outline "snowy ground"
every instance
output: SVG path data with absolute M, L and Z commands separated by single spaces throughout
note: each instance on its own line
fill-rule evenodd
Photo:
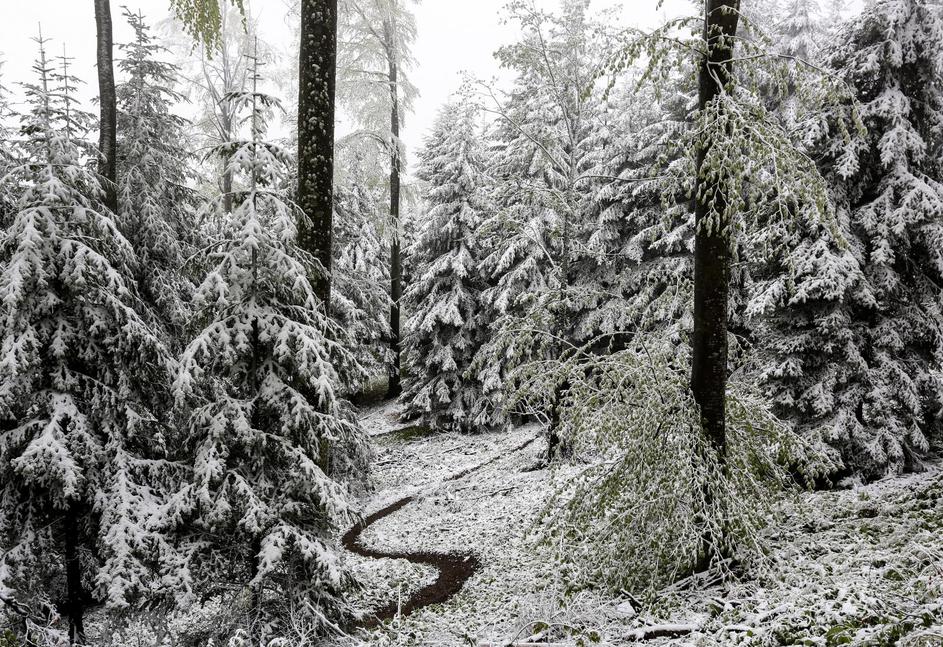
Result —
M 533 470 L 543 449 L 542 439 L 516 450 L 541 430 L 529 425 L 504 434 L 420 436 L 412 430 L 395 434 L 397 412 L 388 404 L 365 411 L 365 422 L 378 448 L 373 474 L 376 490 L 363 504 L 368 513 L 406 495 L 415 494 L 418 500 L 364 531 L 362 542 L 376 548 L 476 553 L 483 566 L 449 602 L 424 608 L 377 629 L 334 640 L 336 647 L 359 645 L 507 645 L 511 643 L 631 645 L 654 627 L 674 636 L 646 637 L 644 644 L 701 645 L 943 645 L 943 477 L 938 466 L 923 474 L 887 480 L 857 489 L 802 495 L 800 504 L 792 505 L 788 522 L 771 533 L 772 554 L 769 570 L 762 578 L 692 591 L 677 586 L 646 605 L 594 591 L 567 592 L 566 583 L 556 578 L 549 549 L 533 541 L 533 520 L 567 470 Z M 364 586 L 354 599 L 365 610 L 406 596 L 435 578 L 435 570 L 398 560 L 377 560 L 348 555 L 349 562 Z M 454 482 L 444 479 L 467 468 L 485 465 Z

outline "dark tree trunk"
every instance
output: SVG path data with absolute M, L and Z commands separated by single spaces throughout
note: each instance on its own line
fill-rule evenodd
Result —
M 70 643 L 74 645 L 85 645 L 84 612 L 87 599 L 82 584 L 82 571 L 79 553 L 80 539 L 80 529 L 79 525 L 81 517 L 78 505 L 73 502 L 66 512 L 63 523 L 64 537 L 64 553 L 66 577 L 66 606 L 65 611 L 69 621 L 69 629 Z
M 701 224 L 712 214 L 724 213 L 727 202 L 721 188 L 705 179 L 703 166 L 711 143 L 707 141 L 697 153 L 697 184 L 695 194 L 695 217 L 698 225 L 695 240 L 694 263 L 694 322 L 692 340 L 692 366 L 691 385 L 694 399 L 699 406 L 702 428 L 712 448 L 723 462 L 726 448 L 725 400 L 728 365 L 727 325 L 728 321 L 728 294 L 730 275 L 730 236 L 715 225 L 709 229 Z M 699 72 L 699 108 L 703 109 L 721 93 L 731 78 L 732 70 L 733 42 L 739 19 L 739 0 L 705 0 L 705 39 L 709 50 L 701 64 Z M 705 568 L 711 560 L 710 549 L 706 543 L 699 558 L 698 570 Z
M 116 120 L 116 94 L 113 63 L 113 42 L 111 13 L 109 0 L 95 0 L 95 10 L 97 33 L 97 59 L 100 101 L 100 136 L 99 147 L 101 158 L 98 171 L 105 179 L 105 204 L 113 212 L 117 212 Z
M 299 52 L 298 153 L 298 204 L 307 219 L 298 224 L 298 245 L 319 261 L 324 270 L 311 277 L 313 288 L 327 309 L 330 303 L 333 220 L 334 124 L 335 106 L 336 66 L 337 0 L 301 0 L 301 36 Z
M 399 134 L 400 125 L 398 91 L 398 69 L 395 50 L 393 26 L 388 22 L 384 24 L 389 66 L 389 81 L 391 97 L 390 201 L 391 251 L 390 280 L 391 280 L 390 347 L 392 358 L 389 381 L 388 397 L 398 397 L 401 392 L 401 344 L 400 321 L 400 303 L 402 295 L 402 272 L 399 234 L 401 158 L 399 152 Z

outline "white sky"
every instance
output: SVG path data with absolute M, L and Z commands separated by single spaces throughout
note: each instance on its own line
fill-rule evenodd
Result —
M 418 37 L 413 50 L 417 63 L 412 78 L 420 93 L 413 115 L 407 117 L 403 138 L 410 151 L 421 143 L 424 133 L 431 124 L 438 108 L 459 85 L 461 72 L 468 70 L 483 80 L 498 75 L 498 67 L 491 53 L 500 46 L 515 41 L 515 25 L 502 24 L 504 0 L 423 0 L 414 9 L 417 19 Z M 3 60 L 2 81 L 17 95 L 16 81 L 32 80 L 30 68 L 36 53 L 34 38 L 41 22 L 44 37 L 52 39 L 50 46 L 52 55 L 60 55 L 64 44 L 75 61 L 74 72 L 86 83 L 81 95 L 89 103 L 97 94 L 97 78 L 95 68 L 95 20 L 92 0 L 3 0 L 4 18 L 0 23 L 0 56 Z M 656 0 L 595 0 L 597 8 L 620 5 L 626 24 L 643 27 L 656 26 L 667 16 L 692 10 L 691 0 L 666 0 L 660 10 Z M 260 38 L 282 50 L 292 51 L 291 32 L 286 20 L 286 0 L 250 0 L 252 13 L 260 17 Z M 121 6 L 126 5 L 133 11 L 141 10 L 152 25 L 168 15 L 169 0 L 111 0 L 116 42 L 128 42 L 132 35 L 121 15 Z M 538 5 L 550 9 L 558 6 L 558 0 L 536 0 Z

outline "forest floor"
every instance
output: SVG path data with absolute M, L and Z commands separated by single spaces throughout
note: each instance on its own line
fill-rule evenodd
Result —
M 538 425 L 523 426 L 506 433 L 474 435 L 426 435 L 418 428 L 399 430 L 397 405 L 388 403 L 365 409 L 362 419 L 376 446 L 372 493 L 362 502 L 370 521 L 361 532 L 348 532 L 361 554 L 347 552 L 348 563 L 363 586 L 354 595 L 354 603 L 364 613 L 363 628 L 333 641 L 335 647 L 430 645 L 494 647 L 513 645 L 825 645 L 943 645 L 943 470 L 938 463 L 921 473 L 830 492 L 804 493 L 786 503 L 786 522 L 769 529 L 770 561 L 764 572 L 749 580 L 690 587 L 679 584 L 642 603 L 627 595 L 617 597 L 600 590 L 568 590 L 549 548 L 535 541 L 533 532 L 538 514 L 574 468 L 539 468 L 544 445 Z M 422 606 L 430 600 L 413 598 L 417 591 L 434 589 L 441 572 L 430 561 L 384 558 L 383 554 L 403 555 L 447 555 L 446 561 L 474 556 L 458 591 L 442 603 Z

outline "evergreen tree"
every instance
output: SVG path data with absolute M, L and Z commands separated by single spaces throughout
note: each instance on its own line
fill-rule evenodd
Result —
M 401 390 L 400 301 L 403 289 L 402 274 L 400 213 L 402 201 L 402 173 L 405 167 L 403 146 L 399 136 L 406 114 L 411 110 L 417 91 L 408 78 L 409 70 L 412 65 L 411 46 L 416 36 L 415 18 L 408 8 L 408 0 L 347 0 L 340 15 L 341 64 L 338 70 L 338 100 L 350 108 L 361 135 L 382 143 L 389 162 L 388 170 L 390 279 L 389 343 L 390 361 L 388 395 L 397 397 Z
M 482 226 L 492 252 L 482 261 L 490 282 L 484 300 L 497 318 L 498 331 L 476 359 L 481 381 L 489 391 L 508 383 L 516 369 L 538 359 L 558 358 L 581 342 L 575 333 L 582 316 L 599 305 L 597 290 L 587 291 L 583 278 L 592 260 L 586 244 L 593 231 L 592 185 L 609 145 L 601 114 L 602 92 L 595 75 L 611 52 L 611 42 L 602 22 L 591 17 L 586 0 L 567 0 L 557 14 L 543 12 L 526 3 L 510 4 L 511 17 L 522 25 L 522 40 L 497 51 L 500 64 L 516 73 L 515 85 L 505 101 L 494 96 L 497 117 L 493 135 L 493 155 L 489 162 L 494 181 L 495 212 Z M 551 456 L 559 444 L 554 431 L 553 412 L 567 385 L 561 384 L 550 387 L 556 395 L 551 411 L 535 410 L 527 413 L 551 416 L 549 439 Z
M 171 113 L 171 106 L 183 98 L 175 90 L 178 70 L 172 65 L 156 59 L 164 49 L 154 43 L 142 16 L 125 9 L 124 14 L 135 33 L 134 43 L 120 46 L 127 57 L 119 63 L 119 70 L 128 78 L 117 87 L 118 107 L 118 161 L 119 225 L 140 257 L 137 282 L 143 297 L 154 306 L 156 324 L 164 327 L 168 343 L 180 342 L 188 317 L 188 303 L 194 287 L 186 274 L 185 262 L 195 242 L 193 192 L 187 188 L 187 161 L 190 156 L 184 144 L 185 120 Z
M 213 266 L 197 290 L 194 304 L 200 329 L 182 355 L 175 391 L 179 406 L 191 405 L 185 451 L 192 457 L 192 479 L 174 499 L 182 528 L 195 529 L 204 539 L 195 547 L 195 564 L 211 595 L 245 591 L 249 598 L 224 598 L 235 612 L 244 611 L 258 633 L 290 609 L 309 609 L 308 618 L 316 624 L 339 615 L 341 589 L 346 579 L 331 532 L 348 519 L 351 511 L 341 479 L 362 470 L 366 444 L 347 404 L 337 394 L 343 371 L 353 374 L 356 368 L 338 326 L 328 317 L 308 278 L 314 259 L 297 246 L 297 211 L 279 186 L 288 172 L 289 152 L 263 138 L 276 99 L 258 90 L 258 73 L 252 75 L 253 91 L 232 93 L 226 99 L 248 112 L 250 138 L 235 142 L 222 153 L 249 190 L 241 194 L 223 237 L 212 246 Z M 222 579 L 228 586 L 212 585 Z
M 489 210 L 486 191 L 488 183 L 484 170 L 484 158 L 475 124 L 476 112 L 466 102 L 447 104 L 442 110 L 420 156 L 418 176 L 426 185 L 423 200 L 427 210 L 424 216 L 424 231 L 412 252 L 417 268 L 417 281 L 407 290 L 406 299 L 410 314 L 406 329 L 407 384 L 403 396 L 406 416 L 418 418 L 434 430 L 476 431 L 486 429 L 493 424 L 481 383 L 470 370 L 475 353 L 488 340 L 490 319 L 480 297 L 486 285 L 480 267 L 483 251 L 477 238 L 477 230 Z
M 387 258 L 389 241 L 385 234 L 384 179 L 377 177 L 367 160 L 372 153 L 357 146 L 338 146 L 335 178 L 335 221 L 333 253 L 332 300 L 331 313 L 357 342 L 351 349 L 371 380 L 386 378 L 390 359 L 388 347 L 390 299 L 386 287 L 389 283 L 389 265 L 381 260 Z
M 0 247 L 1 355 L 0 367 L 0 533 L 3 549 L 0 585 L 20 590 L 27 598 L 55 600 L 68 618 L 72 642 L 84 643 L 84 613 L 95 599 L 117 608 L 155 595 L 161 585 L 185 590 L 185 573 L 176 571 L 173 554 L 155 522 L 159 493 L 175 478 L 174 466 L 164 459 L 166 431 L 145 406 L 147 390 L 168 382 L 171 362 L 166 349 L 140 313 L 144 309 L 134 284 L 135 269 L 140 260 L 103 205 L 100 180 L 82 161 L 94 150 L 80 139 L 87 132 L 88 116 L 75 110 L 74 80 L 63 57 L 62 72 L 55 71 L 46 56 L 45 41 L 40 37 L 35 84 L 24 85 L 31 110 L 22 116 L 23 161 L 12 174 L 20 189 L 15 214 Z
M 828 61 L 855 89 L 864 128 L 843 136 L 841 129 L 852 107 L 833 110 L 816 143 L 821 166 L 832 186 L 839 213 L 840 235 L 808 227 L 781 263 L 781 271 L 758 289 L 752 308 L 755 313 L 775 313 L 762 333 L 768 336 L 771 355 L 764 374 L 780 414 L 831 453 L 847 471 L 873 477 L 917 466 L 933 440 L 940 440 L 941 382 L 938 368 L 943 347 L 943 335 L 939 329 L 943 259 L 943 186 L 940 181 L 943 27 L 938 3 L 908 0 L 880 0 L 851 22 L 829 53 Z

